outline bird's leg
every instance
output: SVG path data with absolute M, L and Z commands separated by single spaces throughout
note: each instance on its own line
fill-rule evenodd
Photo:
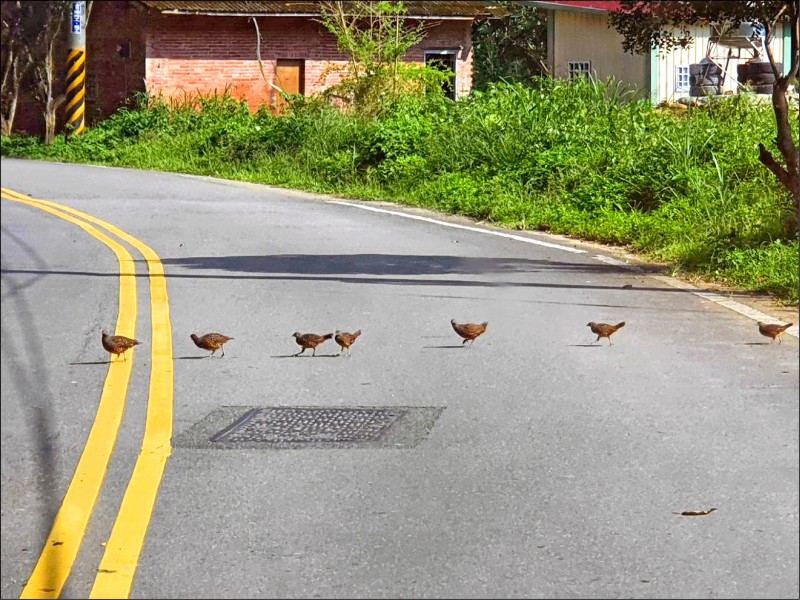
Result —
M 293 356 L 297 357 L 304 353 L 306 349 L 305 347 L 302 347 L 302 350 Z
M 224 347 L 222 347 L 221 350 L 221 356 L 224 357 Z
M 312 348 L 312 357 L 314 357 L 315 356 L 316 346 Z
M 214 356 L 214 355 L 216 351 L 216 349 L 213 349 L 210 355 L 208 356 L 210 357 Z
M 340 353 L 339 351 L 338 355 L 341 356 L 344 350 L 344 346 L 340 346 Z
M 463 346 L 469 341 L 468 339 L 464 339 L 462 343 L 462 347 Z

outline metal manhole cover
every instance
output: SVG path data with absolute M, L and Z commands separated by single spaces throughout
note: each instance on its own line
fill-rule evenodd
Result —
M 211 438 L 212 442 L 364 442 L 377 438 L 385 428 L 392 424 L 404 411 L 384 409 L 299 408 L 280 407 L 272 408 L 253 409 L 230 427 Z
M 174 439 L 174 446 L 196 448 L 337 448 L 382 447 L 408 448 L 416 446 L 427 434 L 443 409 L 439 407 L 295 407 L 279 406 L 275 407 L 221 407 Z

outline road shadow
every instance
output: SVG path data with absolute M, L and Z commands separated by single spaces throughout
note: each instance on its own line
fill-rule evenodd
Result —
M 450 255 L 412 255 L 367 253 L 363 254 L 292 254 L 167 258 L 162 258 L 161 262 L 166 265 L 173 265 L 192 270 L 218 270 L 236 272 L 305 275 L 367 275 L 390 276 L 437 275 L 463 275 L 493 273 L 527 273 L 554 270 L 605 273 L 621 271 L 618 266 L 590 261 L 580 261 L 570 262 L 542 259 L 537 260 L 511 257 L 469 257 Z
M 226 274 L 214 273 L 208 274 L 198 273 L 171 273 L 164 275 L 168 279 L 248 280 L 309 282 L 337 282 L 351 284 L 398 285 L 464 288 L 477 287 L 491 288 L 498 287 L 510 287 L 527 288 L 597 290 L 623 291 L 618 285 L 580 284 L 570 284 L 536 281 L 490 281 L 474 279 L 426 279 L 415 277 L 355 276 L 331 275 L 301 275 L 264 273 L 260 274 Z M 119 278 L 119 273 L 108 273 L 85 271 L 59 270 L 3 269 L 2 275 L 29 274 L 85 276 Z M 697 291 L 715 292 L 712 290 L 689 290 L 671 287 L 639 286 L 632 291 L 644 292 L 687 293 Z M 622 273 L 622 268 L 609 265 L 608 272 Z M 583 265 L 590 271 L 593 265 Z M 148 277 L 137 273 L 137 277 Z
M 460 345 L 451 345 L 429 346 L 423 346 L 423 348 L 430 349 L 446 349 L 467 348 L 470 346 L 458 344 Z
M 72 366 L 79 365 L 93 365 L 112 364 L 112 362 L 126 362 L 124 361 L 113 361 L 107 360 L 109 361 L 97 361 L 77 362 L 73 362 L 67 363 Z
M 33 285 L 42 278 L 47 271 L 47 264 L 41 256 L 37 253 L 35 249 L 28 244 L 21 238 L 13 233 L 7 227 L 0 227 L 0 231 L 2 231 L 2 235 L 6 236 L 18 245 L 24 253 L 31 257 L 36 264 L 38 269 L 32 273 L 32 277 L 26 281 L 18 284 L 9 282 L 9 291 L 3 297 L 20 293 L 24 289 Z
M 207 355 L 205 356 L 188 356 L 174 357 L 174 360 L 201 360 L 211 358 L 211 355 Z
M 280 355 L 273 355 L 269 358 L 274 358 L 278 359 L 283 358 L 332 358 L 339 357 L 339 354 L 324 354 L 314 355 L 308 354 L 304 355 L 295 353 L 296 354 Z
M 596 348 L 603 347 L 603 345 L 595 343 L 594 344 L 590 343 L 591 344 L 570 344 L 566 346 L 571 347 L 587 347 Z
M 766 345 L 768 346 L 773 344 L 769 342 L 745 342 L 747 343 L 743 343 L 740 345 L 755 346 Z

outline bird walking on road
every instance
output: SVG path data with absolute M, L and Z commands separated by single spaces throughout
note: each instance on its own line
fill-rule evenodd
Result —
M 212 332 L 199 336 L 193 332 L 190 337 L 198 348 L 210 351 L 212 357 L 218 349 L 222 351 L 221 357 L 224 357 L 224 344 L 234 338 L 229 337 L 219 333 Z
M 350 347 L 357 339 L 362 334 L 360 329 L 353 333 L 343 332 L 338 329 L 335 333 L 334 339 L 340 347 L 339 355 L 341 355 L 344 350 L 347 349 L 347 356 L 350 356 Z
M 611 336 L 627 324 L 623 321 L 615 325 L 600 323 L 590 322 L 586 325 L 591 328 L 591 331 L 597 335 L 595 342 L 599 341 L 603 336 L 609 340 L 609 345 L 612 345 Z
M 451 324 L 455 332 L 464 339 L 462 346 L 468 342 L 470 347 L 473 344 L 475 339 L 487 331 L 488 322 L 484 322 L 480 324 L 472 323 L 457 323 L 455 319 L 451 319 Z
M 771 343 L 777 339 L 782 344 L 780 337 L 787 329 L 793 325 L 793 323 L 783 324 L 766 324 L 759 321 L 757 324 L 761 334 L 772 339 Z
M 126 361 L 125 352 L 129 349 L 142 343 L 140 341 L 120 335 L 110 336 L 103 329 L 101 338 L 104 349 L 111 354 L 115 354 L 115 362 L 121 354 L 123 361 Z
M 332 333 L 321 335 L 310 333 L 303 334 L 296 332 L 292 334 L 295 339 L 297 344 L 301 346 L 302 350 L 293 356 L 299 356 L 304 353 L 306 349 L 312 348 L 312 356 L 315 356 L 316 347 L 330 339 L 335 335 Z

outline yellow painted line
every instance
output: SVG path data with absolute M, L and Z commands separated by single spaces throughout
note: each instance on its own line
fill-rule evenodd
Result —
M 77 466 L 38 561 L 21 594 L 20 598 L 58 598 L 74 564 L 103 481 L 115 444 L 122 419 L 134 355 L 133 349 L 124 361 L 111 362 L 106 378 L 96 416 Z M 137 314 L 136 276 L 134 259 L 124 247 L 94 227 L 67 214 L 2 187 L 2 198 L 31 206 L 73 223 L 108 246 L 118 258 L 120 274 L 119 291 L 119 309 L 115 334 L 134 338 Z
M 163 266 L 157 254 L 143 242 L 107 222 L 77 210 L 40 199 L 38 202 L 61 209 L 103 227 L 141 252 L 148 265 L 150 285 L 152 334 L 150 342 L 152 355 L 149 398 L 145 430 L 142 447 L 124 497 L 89 598 L 127 598 L 130 592 L 166 463 L 170 455 L 173 419 L 173 359 L 170 314 L 166 282 Z

